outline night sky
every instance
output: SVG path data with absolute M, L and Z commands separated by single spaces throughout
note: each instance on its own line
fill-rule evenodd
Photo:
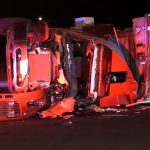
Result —
M 132 26 L 132 18 L 143 16 L 147 13 L 150 13 L 150 4 L 149 0 L 137 0 L 139 1 L 133 0 L 135 1 L 129 0 L 124 1 L 122 0 L 116 0 L 113 1 L 111 0 L 60 0 L 9 0 L 3 0 L 0 5 L 1 6 L 0 11 L 0 18 L 7 17 L 24 17 L 32 19 L 34 22 L 39 17 L 37 16 L 42 16 L 44 19 L 48 21 L 49 25 L 59 27 L 68 27 L 73 26 L 74 22 L 74 18 L 79 17 L 87 16 L 88 17 L 94 17 L 96 23 L 107 23 L 114 24 L 114 26 L 126 27 L 131 26 Z M 131 2 L 133 3 L 135 4 L 131 4 Z

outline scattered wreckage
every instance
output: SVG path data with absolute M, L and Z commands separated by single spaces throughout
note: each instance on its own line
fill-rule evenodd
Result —
M 6 65 L 1 65 L 1 73 L 2 75 L 0 83 L 0 120 L 9 120 L 20 119 L 33 116 L 38 113 L 41 118 L 51 117 L 50 118 L 62 117 L 64 113 L 74 112 L 77 109 L 88 109 L 97 112 L 103 112 L 105 108 L 120 106 L 130 106 L 145 102 L 148 100 L 150 92 L 149 89 L 149 65 L 150 49 L 149 32 L 150 18 L 148 14 L 143 17 L 133 19 L 133 30 L 124 30 L 116 29 L 111 25 L 95 25 L 83 26 L 83 22 L 82 18 L 77 20 L 78 27 L 82 26 L 82 28 L 73 28 L 68 29 L 58 28 L 49 28 L 46 22 L 42 21 L 35 24 L 30 20 L 22 18 L 8 18 L 0 20 L 0 29 L 1 39 L 6 38 L 6 51 L 3 51 L 1 55 L 5 56 Z M 71 116 L 65 115 L 66 119 Z

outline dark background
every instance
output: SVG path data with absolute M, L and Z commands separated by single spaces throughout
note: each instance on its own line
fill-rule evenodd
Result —
M 150 13 L 150 4 L 149 0 L 140 0 L 136 1 L 128 0 L 78 0 L 26 0 L 2 0 L 0 6 L 1 6 L 0 11 L 0 18 L 7 17 L 24 17 L 32 19 L 34 22 L 39 17 L 37 16 L 42 16 L 44 19 L 48 21 L 49 25 L 53 26 L 62 27 L 68 27 L 73 26 L 74 22 L 74 18 L 79 17 L 87 16 L 95 18 L 95 22 L 98 23 L 110 23 L 115 25 L 113 26 L 127 27 L 132 26 L 132 18 L 143 16 L 147 13 Z

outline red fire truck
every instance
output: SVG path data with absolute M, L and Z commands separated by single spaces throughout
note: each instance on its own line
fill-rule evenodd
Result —
M 23 18 L 8 18 L 0 20 L 0 40 L 1 44 L 0 79 L 0 120 L 8 120 L 19 119 L 32 116 L 42 109 L 50 102 L 62 100 L 63 98 L 70 97 L 76 98 L 76 103 L 80 102 L 87 101 L 92 103 L 96 101 L 100 107 L 106 107 L 131 104 L 140 99 L 147 100 L 149 96 L 149 30 L 149 14 L 144 17 L 133 19 L 133 30 L 122 30 L 116 29 L 111 25 L 99 25 L 85 26 L 81 29 L 73 28 L 68 29 L 56 28 L 52 28 L 48 27 L 47 23 L 42 21 L 37 23 L 32 23 L 31 20 Z M 82 21 L 82 19 L 77 20 Z

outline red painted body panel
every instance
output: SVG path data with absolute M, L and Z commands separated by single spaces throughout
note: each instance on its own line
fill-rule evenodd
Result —
M 0 121 L 22 119 L 28 118 L 32 116 L 36 115 L 37 111 L 41 109 L 46 103 L 46 90 L 44 89 L 40 89 L 42 90 L 38 90 L 30 92 L 23 93 L 9 94 L 0 94 Z M 33 102 L 31 101 L 37 101 L 41 103 L 41 106 L 33 106 L 33 107 L 28 105 L 29 102 Z

